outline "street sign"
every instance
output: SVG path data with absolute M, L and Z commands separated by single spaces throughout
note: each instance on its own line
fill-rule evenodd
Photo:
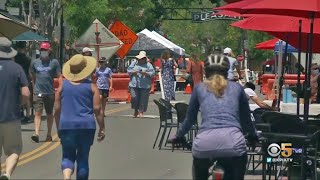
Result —
M 242 18 L 238 16 L 234 17 L 231 17 L 226 15 L 222 15 L 222 14 L 217 15 L 213 14 L 217 11 L 204 11 L 200 12 L 192 12 L 192 21 L 198 23 L 205 22 L 213 20 L 239 20 Z
M 97 19 L 96 19 L 81 37 L 75 41 L 72 47 L 79 52 L 81 52 L 84 47 L 95 48 L 95 52 L 92 52 L 94 57 L 99 61 L 100 57 L 105 57 L 106 59 L 110 59 L 120 48 L 123 44 L 123 42 L 121 41 L 108 29 Z
M 110 31 L 116 36 L 124 43 L 121 48 L 117 51 L 117 55 L 121 58 L 124 58 L 134 44 L 138 37 L 132 30 L 120 21 L 116 20 L 112 25 L 110 28 Z

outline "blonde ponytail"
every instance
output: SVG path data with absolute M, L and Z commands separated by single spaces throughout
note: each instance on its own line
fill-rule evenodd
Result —
M 204 82 L 207 86 L 209 91 L 214 93 L 216 97 L 220 98 L 222 97 L 227 86 L 228 82 L 223 75 L 215 74 L 213 75 L 204 81 Z

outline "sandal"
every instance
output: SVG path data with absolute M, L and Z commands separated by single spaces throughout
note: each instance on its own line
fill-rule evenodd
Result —
M 51 136 L 47 136 L 45 141 L 48 142 L 52 142 L 52 137 Z
M 39 143 L 39 135 L 34 134 L 34 136 L 33 134 L 31 138 L 35 143 Z
M 139 113 L 137 112 L 135 112 L 133 116 L 133 118 L 139 118 L 139 115 L 138 117 Z

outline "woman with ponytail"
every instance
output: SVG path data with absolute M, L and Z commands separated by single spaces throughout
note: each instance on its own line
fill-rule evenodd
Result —
M 176 135 L 172 142 L 175 143 L 183 140 L 185 135 L 190 129 L 197 119 L 198 110 L 201 110 L 202 121 L 198 133 L 193 142 L 192 150 L 193 160 L 193 180 L 207 180 L 209 176 L 208 172 L 214 161 L 224 169 L 224 180 L 243 180 L 245 174 L 247 159 L 245 136 L 246 134 L 249 142 L 254 143 L 258 139 L 250 117 L 250 111 L 248 101 L 246 95 L 242 86 L 235 82 L 227 80 L 228 70 L 230 66 L 228 58 L 222 55 L 211 55 L 207 57 L 205 64 L 205 70 L 206 80 L 195 87 L 190 100 L 186 119 L 178 130 Z

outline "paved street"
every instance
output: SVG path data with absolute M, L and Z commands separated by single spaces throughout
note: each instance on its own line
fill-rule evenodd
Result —
M 150 96 L 150 102 L 148 111 L 145 118 L 131 118 L 132 111 L 129 104 L 108 104 L 107 109 L 108 115 L 105 119 L 107 128 L 107 139 L 101 143 L 96 142 L 92 147 L 90 159 L 90 179 L 191 179 L 191 167 L 192 157 L 190 152 L 179 150 L 171 152 L 170 147 L 161 150 L 151 149 L 159 126 L 159 119 L 152 116 L 159 116 L 158 111 L 152 100 L 160 98 L 160 95 L 156 94 Z M 37 144 L 31 142 L 30 137 L 32 134 L 33 124 L 23 125 L 24 154 L 20 161 L 21 165 L 18 166 L 12 178 L 15 179 L 58 179 L 62 177 L 60 168 L 61 148 L 57 139 L 51 143 L 46 143 L 42 142 Z M 183 100 L 188 101 L 190 95 L 185 95 L 180 92 L 177 96 L 177 100 Z M 248 179 L 261 179 L 260 176 L 248 176 Z M 45 132 L 43 131 L 41 138 L 45 139 Z M 43 130 L 47 124 L 43 123 Z

